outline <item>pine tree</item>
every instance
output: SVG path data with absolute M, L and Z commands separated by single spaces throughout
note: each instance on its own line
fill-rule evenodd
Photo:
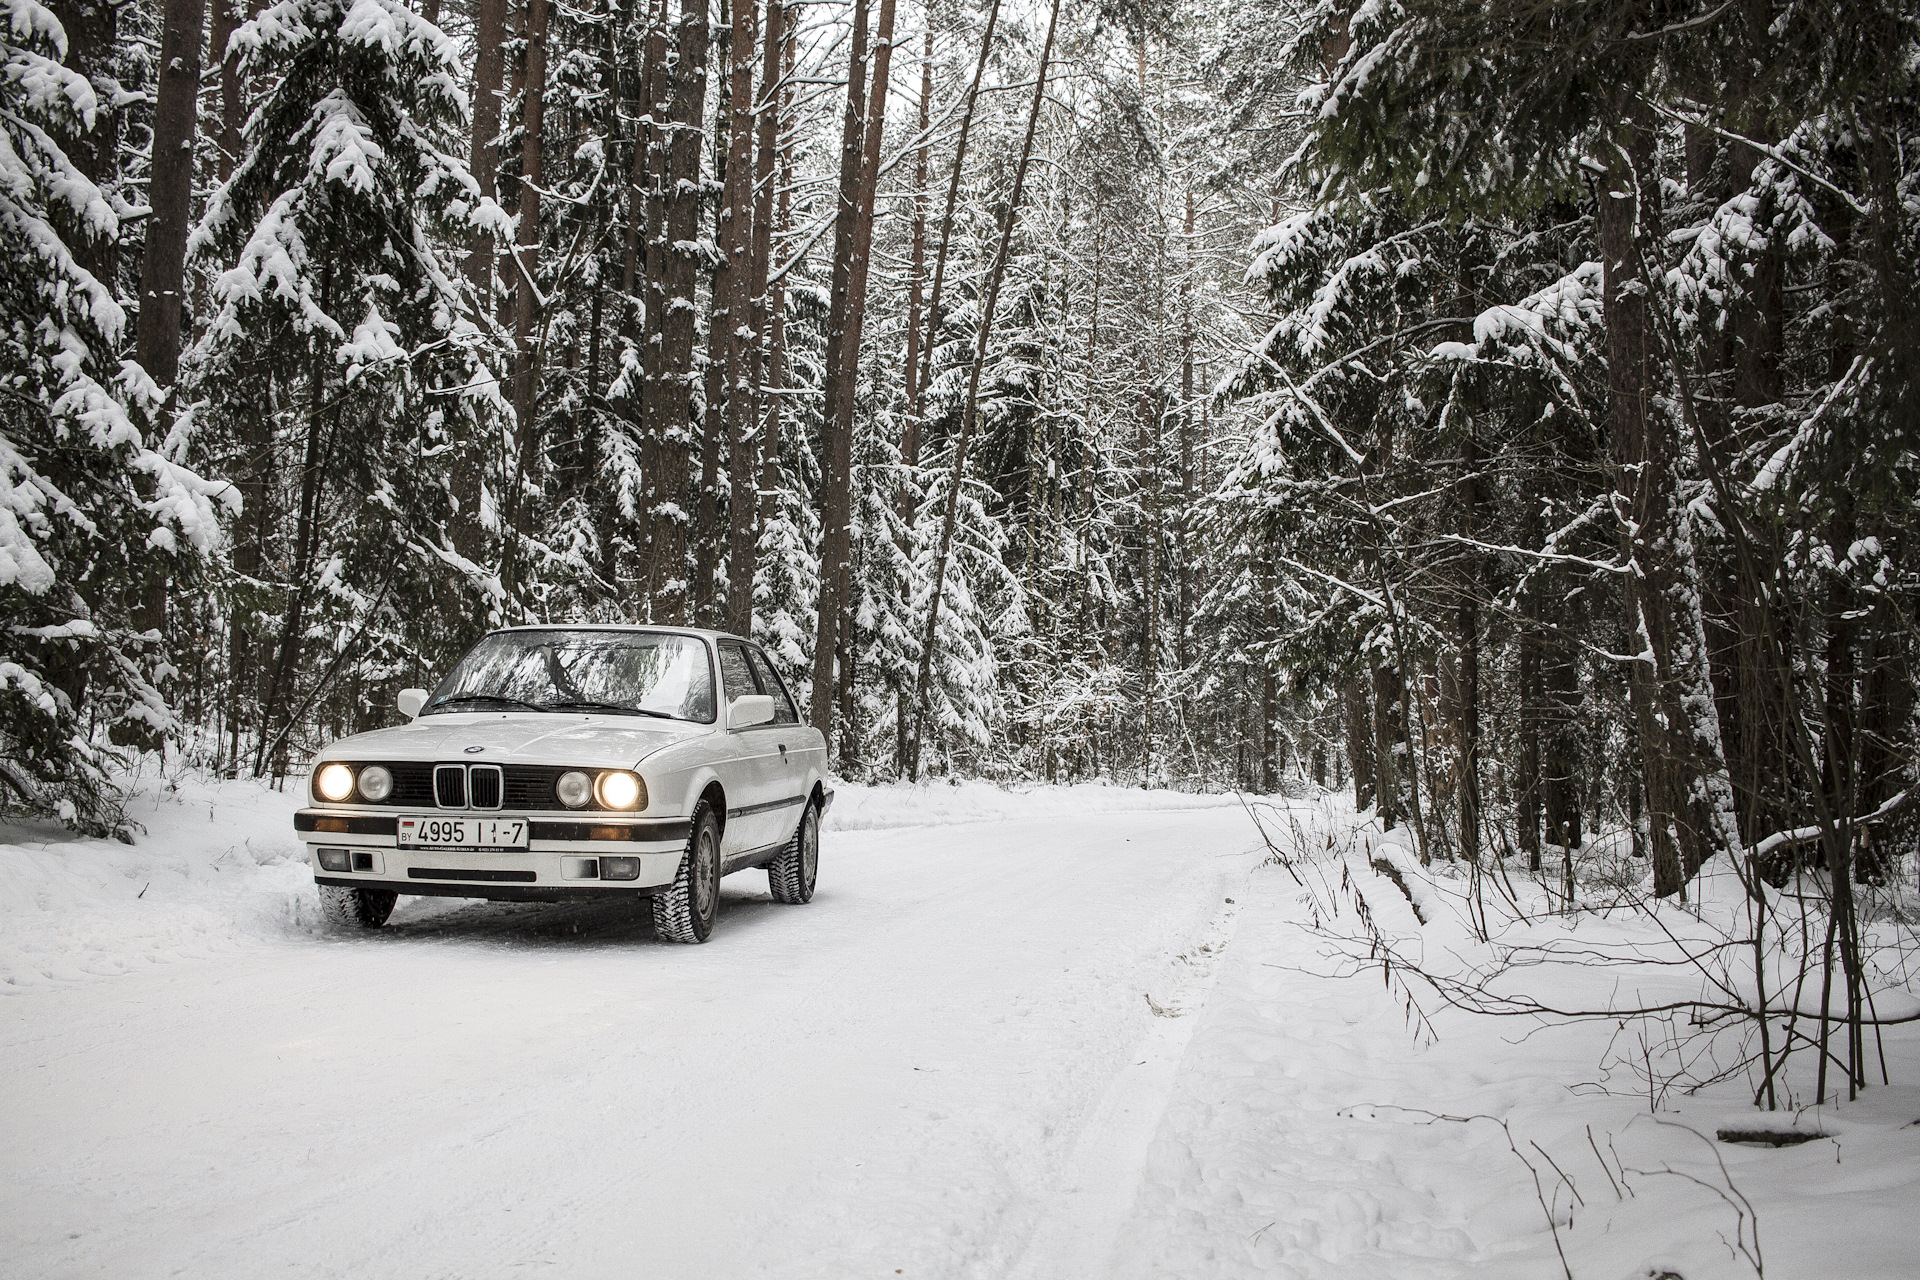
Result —
M 203 479 L 185 465 L 193 428 L 184 422 L 162 439 L 142 425 L 159 420 L 160 391 L 136 364 L 116 359 L 128 336 L 128 312 L 113 286 L 84 264 L 106 267 L 123 226 L 117 204 L 74 161 L 102 120 L 102 107 L 90 81 L 62 63 L 69 51 L 66 32 L 50 11 L 28 0 L 11 0 L 0 39 L 9 73 L 0 79 L 0 260 L 6 264 L 5 288 L 0 290 L 0 393 L 8 406 L 0 425 L 0 807 L 53 816 L 93 833 L 120 829 L 114 774 L 125 759 L 110 743 L 132 727 L 140 740 L 175 731 L 179 723 L 158 688 L 166 672 L 161 634 L 144 626 L 145 579 L 125 571 L 152 553 L 174 555 L 190 565 L 218 545 L 221 508 L 231 503 L 230 487 Z
M 276 615 L 254 744 L 253 768 L 284 769 L 289 735 L 325 685 L 326 668 L 313 680 L 302 657 L 313 640 L 356 643 L 414 611 L 395 609 L 396 598 L 498 593 L 496 580 L 438 571 L 459 556 L 448 533 L 454 480 L 444 468 L 453 437 L 497 421 L 506 406 L 488 371 L 495 355 L 464 311 L 451 250 L 476 224 L 498 231 L 498 216 L 451 149 L 466 121 L 452 41 L 395 0 L 281 0 L 234 33 L 247 71 L 278 76 L 247 124 L 245 156 L 212 198 L 192 241 L 193 253 L 216 263 L 213 317 L 191 356 L 193 392 L 211 400 L 202 417 L 231 440 L 247 439 L 247 418 L 265 409 L 274 418 L 267 448 L 286 465 L 281 489 L 268 495 L 294 511 L 291 533 L 268 548 L 285 595 L 258 601 L 262 615 Z M 444 617 L 457 638 L 476 622 L 471 595 L 454 609 L 419 609 L 417 618 Z M 469 387 L 420 414 L 425 387 Z M 352 519 L 330 516 L 343 498 Z

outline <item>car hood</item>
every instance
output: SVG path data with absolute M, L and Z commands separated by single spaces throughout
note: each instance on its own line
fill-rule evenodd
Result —
M 515 713 L 458 713 L 423 716 L 403 726 L 354 735 L 334 741 L 321 753 L 321 759 L 453 761 L 543 764 L 611 768 L 630 768 L 666 746 L 713 731 L 709 725 L 621 716 L 523 712 Z

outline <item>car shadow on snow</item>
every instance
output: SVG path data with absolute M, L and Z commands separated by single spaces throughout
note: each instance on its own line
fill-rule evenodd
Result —
M 676 946 L 655 937 L 648 900 L 581 901 L 554 903 L 491 902 L 483 899 L 403 898 L 379 936 L 397 941 L 404 939 L 483 942 L 518 947 L 639 946 Z M 776 920 L 781 913 L 771 900 L 762 878 L 742 874 L 741 883 L 723 882 L 713 941 L 718 942 Z

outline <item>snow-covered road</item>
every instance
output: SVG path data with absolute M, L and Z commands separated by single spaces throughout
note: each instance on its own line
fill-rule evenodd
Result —
M 693 949 L 656 943 L 641 914 L 624 907 L 404 903 L 388 931 L 351 938 L 290 927 L 122 974 L 16 985 L 0 1009 L 0 1272 L 8 1276 L 649 1276 L 1063 1276 L 1105 1255 L 1122 1227 L 1191 1019 L 1159 1017 L 1201 1000 L 1234 921 L 1234 897 L 1260 856 L 1253 827 L 1237 806 L 829 833 L 817 900 L 802 909 L 772 905 L 757 871 L 728 879 L 715 942 Z
M 1235 799 L 1087 787 L 1003 791 L 986 785 L 843 788 L 823 841 L 821 891 L 809 907 L 774 907 L 758 871 L 726 881 L 716 940 L 701 948 L 660 944 L 634 909 L 405 900 L 387 931 L 343 937 L 324 926 L 291 821 L 295 793 L 186 777 L 142 790 L 133 815 L 147 830 L 133 847 L 38 828 L 0 827 L 0 1280 L 299 1277 L 888 1280 L 1646 1280 L 1744 1280 L 1764 1269 L 1775 1280 L 1893 1280 L 1911 1275 L 1911 1206 L 1920 1188 L 1920 1025 L 1884 1029 L 1892 1082 L 1844 1108 L 1797 1109 L 1759 1117 L 1742 1078 L 1648 1108 L 1611 1020 L 1519 1024 L 1448 1009 L 1358 963 L 1375 926 L 1408 955 L 1475 954 L 1459 866 L 1426 868 L 1338 801 L 1255 807 L 1294 866 L 1274 865 Z M 1506 927 L 1598 946 L 1647 945 L 1656 925 L 1633 912 L 1563 920 L 1548 913 Z M 1622 971 L 1578 965 L 1538 978 L 1575 1003 L 1607 1000 Z M 1715 1142 L 1716 1126 L 1766 1121 L 1827 1135 L 1780 1149 Z M 1378 873 L 1380 855 L 1397 859 L 1405 888 Z

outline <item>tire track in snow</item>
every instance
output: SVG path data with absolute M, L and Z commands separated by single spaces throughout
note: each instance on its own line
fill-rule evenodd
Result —
M 1144 994 L 1155 1016 L 1151 1027 L 1110 1082 L 1079 1132 L 1062 1183 L 1054 1192 L 1009 1280 L 1101 1280 L 1109 1274 L 1112 1252 L 1132 1208 L 1145 1170 L 1149 1147 L 1158 1128 L 1181 1063 L 1219 971 L 1219 961 L 1233 939 L 1238 920 L 1237 896 L 1212 918 L 1191 949 L 1176 958 L 1188 971 L 1168 1001 Z

